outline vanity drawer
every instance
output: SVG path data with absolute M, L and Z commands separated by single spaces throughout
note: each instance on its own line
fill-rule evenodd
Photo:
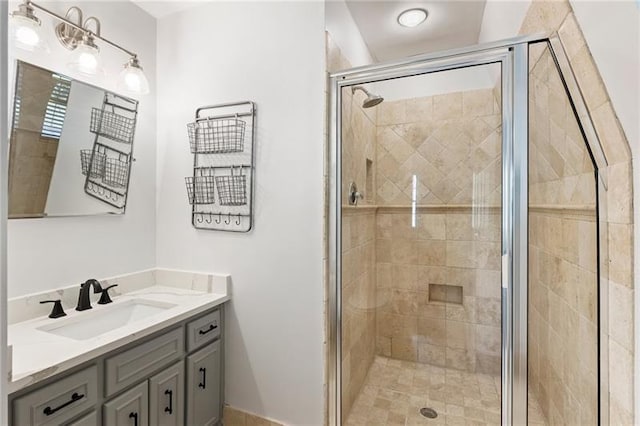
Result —
M 189 352 L 205 344 L 214 340 L 219 337 L 221 333 L 220 310 L 217 310 L 206 315 L 187 324 L 187 348 Z
M 105 386 L 106 396 L 110 396 L 119 391 L 124 389 L 138 381 L 147 378 L 161 368 L 181 358 L 184 353 L 184 333 L 181 327 L 138 346 L 106 359 L 105 364 Z
M 13 400 L 13 425 L 18 426 L 53 425 L 63 424 L 79 414 L 95 405 L 98 399 L 97 368 L 93 366 L 66 377 L 19 398 Z
M 95 410 L 79 419 L 68 424 L 65 426 L 97 426 L 99 425 L 97 412 Z

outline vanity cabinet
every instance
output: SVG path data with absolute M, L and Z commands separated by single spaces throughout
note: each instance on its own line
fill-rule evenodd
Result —
M 220 420 L 221 394 L 221 390 L 219 384 L 221 380 L 221 361 L 220 342 L 216 341 L 195 353 L 187 357 L 187 424 L 207 426 L 214 425 Z
M 148 384 L 146 381 L 104 404 L 103 412 L 104 424 L 111 426 L 149 426 L 149 407 Z
M 182 426 L 184 422 L 185 388 L 185 382 L 184 378 L 185 374 L 184 361 L 180 362 L 152 377 L 149 381 L 149 414 L 150 424 L 156 426 Z
M 9 395 L 10 426 L 208 426 L 220 424 L 223 399 L 223 306 L 219 306 L 207 312 L 185 319 L 151 335 L 75 367 L 70 371 L 50 378 Z

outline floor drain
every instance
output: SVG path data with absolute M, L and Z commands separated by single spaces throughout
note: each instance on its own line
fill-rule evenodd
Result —
M 437 413 L 434 409 L 425 407 L 420 409 L 420 414 L 425 417 L 428 418 L 432 419 L 436 418 L 438 414 Z

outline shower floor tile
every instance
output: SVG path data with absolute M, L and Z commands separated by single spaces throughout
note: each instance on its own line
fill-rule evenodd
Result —
M 374 360 L 360 393 L 353 406 L 345 426 L 394 425 L 500 425 L 500 378 L 489 375 L 473 373 L 377 356 Z M 541 426 L 546 424 L 535 401 L 529 402 L 530 425 Z M 437 419 L 424 418 L 419 412 L 424 406 L 434 409 L 438 414 Z

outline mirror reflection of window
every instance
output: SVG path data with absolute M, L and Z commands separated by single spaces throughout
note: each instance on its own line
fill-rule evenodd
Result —
M 40 68 L 24 64 L 18 68 L 14 106 L 14 113 L 9 172 L 9 188 L 11 196 L 9 200 L 9 214 L 13 217 L 38 217 L 44 214 L 50 186 L 71 87 L 71 80 L 65 77 Z

